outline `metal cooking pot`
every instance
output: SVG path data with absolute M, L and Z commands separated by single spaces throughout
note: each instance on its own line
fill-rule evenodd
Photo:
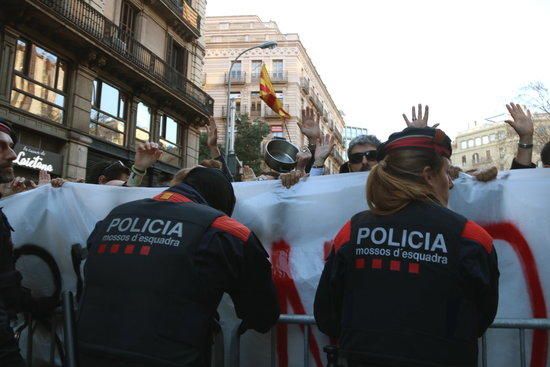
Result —
M 275 138 L 267 144 L 264 160 L 269 167 L 274 170 L 281 173 L 286 173 L 294 169 L 297 163 L 296 157 L 299 151 L 297 147 L 283 138 Z

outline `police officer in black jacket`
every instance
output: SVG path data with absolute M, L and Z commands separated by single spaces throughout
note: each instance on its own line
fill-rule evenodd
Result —
M 242 319 L 242 330 L 251 329 L 266 333 L 278 319 L 279 309 L 268 256 L 258 239 L 247 227 L 230 218 L 235 204 L 232 185 L 218 169 L 197 167 L 190 171 L 177 174 L 172 187 L 153 198 L 135 201 L 118 206 L 103 220 L 99 222 L 88 240 L 89 255 L 85 269 L 85 288 L 79 311 L 78 336 L 83 366 L 210 366 L 209 353 L 217 307 L 225 291 L 232 297 L 238 317 Z
M 314 305 L 315 318 L 321 331 L 333 337 L 338 337 L 342 355 L 347 359 L 349 366 L 477 366 L 477 340 L 491 324 L 497 311 L 499 274 L 496 254 L 490 235 L 479 225 L 446 208 L 452 181 L 447 173 L 451 151 L 450 139 L 440 130 L 427 128 L 407 128 L 402 132 L 391 135 L 388 141 L 378 148 L 378 163 L 368 176 L 367 199 L 370 210 L 356 214 L 338 233 L 322 274 Z

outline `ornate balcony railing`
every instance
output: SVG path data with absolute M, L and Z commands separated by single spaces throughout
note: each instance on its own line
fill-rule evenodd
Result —
M 154 53 L 123 30 L 90 5 L 81 0 L 28 0 L 40 5 L 45 11 L 54 13 L 61 20 L 69 23 L 101 45 L 119 56 L 123 57 L 125 61 L 173 92 L 179 97 L 198 106 L 202 112 L 208 115 L 212 115 L 214 102 L 212 98 L 189 80 L 181 73 L 169 65 Z
M 200 37 L 200 26 L 201 18 L 197 11 L 190 6 L 185 0 L 161 0 L 162 4 L 163 3 L 179 16 L 186 24 L 195 33 L 196 37 Z
M 284 71 L 279 71 L 281 72 L 272 72 L 270 76 L 272 82 L 275 83 L 284 83 L 288 82 L 288 72 Z
M 246 72 L 238 71 L 232 71 L 230 75 L 227 74 L 229 73 L 225 73 L 225 83 L 227 84 L 229 80 L 230 77 L 231 79 L 231 83 L 234 84 L 244 84 L 246 81 Z
M 305 77 L 301 77 L 300 80 L 300 86 L 302 90 L 306 95 L 309 94 L 310 84 L 309 80 L 306 78 Z

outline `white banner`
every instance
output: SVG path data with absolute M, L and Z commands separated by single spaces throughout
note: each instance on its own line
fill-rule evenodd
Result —
M 323 259 L 329 248 L 329 242 L 340 228 L 353 214 L 366 209 L 365 192 L 366 173 L 310 177 L 288 190 L 282 187 L 278 181 L 268 181 L 234 184 L 238 203 L 233 217 L 254 231 L 271 254 L 274 274 L 283 313 L 312 314 L 314 294 L 324 263 Z M 456 180 L 451 197 L 451 208 L 482 225 L 494 236 L 501 272 L 499 309 L 497 317 L 517 318 L 548 317 L 550 297 L 550 219 L 550 170 L 539 169 L 507 172 L 491 183 L 480 183 L 465 175 Z M 31 243 L 44 247 L 53 255 L 61 271 L 64 289 L 75 289 L 75 277 L 70 256 L 70 246 L 76 243 L 85 246 L 87 237 L 97 221 L 105 217 L 112 208 L 122 203 L 153 196 L 163 188 L 126 188 L 80 184 L 65 184 L 61 189 L 43 187 L 2 200 L 0 204 L 14 229 L 13 239 L 16 246 Z M 493 330 L 488 332 L 489 366 L 519 366 L 519 343 L 517 331 Z M 296 326 L 291 326 L 286 333 L 284 328 L 279 330 L 277 353 L 280 366 L 301 366 L 303 359 L 302 330 Z M 269 336 L 250 332 L 242 337 L 241 366 L 269 366 Z M 530 367 L 549 367 L 547 332 L 527 333 L 527 356 Z M 322 349 L 329 341 L 316 330 L 310 344 L 310 360 L 312 366 L 320 366 L 324 357 Z M 226 297 L 220 308 L 225 331 L 229 330 L 235 323 L 230 300 Z M 23 274 L 24 278 L 33 275 Z

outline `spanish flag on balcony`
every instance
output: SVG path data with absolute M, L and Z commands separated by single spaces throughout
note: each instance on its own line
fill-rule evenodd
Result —
M 265 63 L 262 67 L 260 78 L 260 97 L 274 112 L 278 114 L 283 118 L 291 118 L 290 114 L 283 109 L 282 103 L 277 97 L 268 73 Z

